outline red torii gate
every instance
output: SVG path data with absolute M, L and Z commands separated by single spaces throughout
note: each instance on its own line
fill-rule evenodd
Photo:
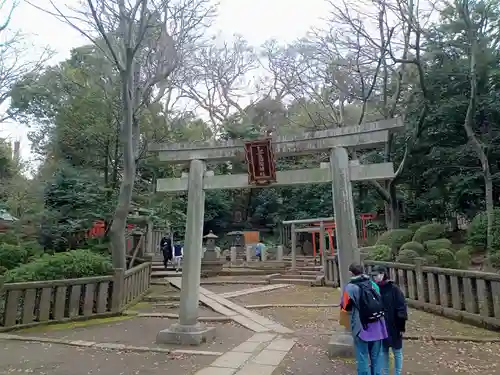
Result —
M 377 215 L 373 213 L 364 213 L 359 215 L 362 224 L 361 233 L 361 237 L 364 242 L 367 238 L 367 230 L 366 225 L 369 220 L 373 220 Z M 335 221 L 328 222 L 323 222 L 325 231 L 328 233 L 329 243 L 332 255 L 334 255 L 334 244 L 333 240 L 335 228 L 336 228 Z M 315 258 L 317 253 L 316 242 L 316 233 L 320 233 L 320 229 L 315 230 L 311 231 L 313 250 L 313 254 Z M 319 227 L 321 224 L 321 222 L 311 223 L 311 227 Z M 320 255 L 324 254 L 323 253 L 323 249 L 321 247 L 321 241 L 320 243 Z

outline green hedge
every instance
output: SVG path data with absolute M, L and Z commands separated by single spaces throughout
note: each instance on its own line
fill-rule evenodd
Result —
M 424 242 L 424 247 L 427 253 L 428 252 L 432 252 L 439 249 L 451 249 L 452 243 L 449 239 L 444 238 L 440 238 L 440 239 L 431 240 Z
M 19 246 L 6 243 L 2 243 L 0 246 L 0 266 L 8 270 L 15 268 L 22 264 L 26 262 L 28 255 L 27 250 Z
M 467 231 L 467 244 L 481 250 L 486 250 L 487 246 L 487 219 L 486 212 L 481 212 L 480 214 L 476 215 L 470 224 Z M 492 248 L 493 249 L 498 252 L 500 251 L 500 209 L 494 209 L 494 214 Z
M 383 261 L 391 261 L 392 259 L 391 254 L 391 250 L 388 246 L 384 245 L 376 245 L 374 246 L 361 248 L 359 252 L 368 254 L 366 259 L 370 260 Z
M 455 256 L 451 250 L 447 249 L 440 249 L 433 251 L 431 255 L 432 255 L 436 257 L 436 264 L 438 267 L 447 268 L 457 268 L 458 266 Z
M 55 280 L 105 275 L 112 273 L 112 265 L 109 257 L 97 254 L 89 250 L 75 250 L 51 255 L 45 255 L 31 262 L 5 272 L 4 279 L 5 283 Z
M 416 231 L 413 237 L 413 241 L 415 241 L 424 244 L 426 241 L 438 239 L 443 237 L 445 233 L 445 225 L 437 223 L 431 223 L 433 224 L 428 224 L 421 227 Z
M 465 269 L 469 268 L 471 261 L 471 255 L 470 248 L 469 246 L 465 246 L 458 250 L 455 254 L 456 261 L 459 268 Z
M 381 235 L 377 241 L 376 245 L 383 245 L 387 246 L 392 249 L 399 249 L 402 245 L 410 241 L 413 235 L 413 232 L 407 229 L 394 229 L 386 232 Z
M 421 222 L 417 222 L 408 224 L 408 229 L 412 231 L 414 233 L 423 226 L 426 225 L 430 224 L 432 223 L 427 221 L 423 221 Z
M 491 266 L 497 269 L 500 269 L 500 252 L 498 252 L 489 255 L 487 260 Z
M 419 255 L 416 251 L 408 249 L 406 249 L 400 251 L 396 258 L 396 262 L 403 263 L 412 264 L 416 261 L 414 260 L 419 257 Z
M 421 243 L 413 241 L 411 241 L 406 243 L 401 246 L 400 251 L 405 250 L 411 250 L 416 252 L 421 255 L 423 255 L 425 251 L 424 245 L 421 244 Z

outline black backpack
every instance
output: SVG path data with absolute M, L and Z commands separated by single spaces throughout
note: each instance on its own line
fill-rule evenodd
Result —
M 362 279 L 362 280 L 351 282 L 358 286 L 360 290 L 359 297 L 357 303 L 357 308 L 359 312 L 360 318 L 362 324 L 364 329 L 366 329 L 368 324 L 380 320 L 384 315 L 384 308 L 381 296 L 375 289 L 372 284 L 371 280 Z

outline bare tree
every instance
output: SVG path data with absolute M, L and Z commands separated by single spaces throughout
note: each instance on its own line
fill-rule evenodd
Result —
M 0 20 L 0 108 L 4 105 L 9 98 L 11 93 L 11 88 L 21 79 L 28 74 L 39 71 L 47 60 L 52 55 L 48 49 L 44 49 L 38 58 L 34 60 L 26 54 L 27 47 L 24 43 L 23 35 L 17 32 L 8 29 L 13 14 L 20 1 L 13 1 L 11 5 L 4 0 L 0 2 L 0 14 L 6 14 L 5 18 Z M 13 117 L 16 114 L 10 110 L 5 112 L 0 112 L 0 124 Z
M 192 53 L 193 49 L 202 38 L 214 14 L 214 8 L 209 0 L 85 0 L 83 8 L 63 10 L 57 7 L 51 0 L 54 10 L 53 14 L 80 32 L 95 44 L 113 64 L 120 78 L 121 90 L 121 103 L 123 114 L 121 129 L 121 139 L 123 151 L 123 172 L 119 196 L 110 231 L 113 265 L 117 268 L 125 268 L 125 230 L 127 218 L 131 207 L 132 196 L 136 173 L 136 161 L 139 156 L 140 134 L 140 124 L 139 119 L 142 111 L 153 102 L 161 100 L 167 90 L 168 79 L 177 68 L 183 64 L 187 53 Z
M 428 97 L 424 77 L 424 65 L 422 57 L 422 41 L 425 32 L 420 20 L 428 19 L 428 15 L 412 0 L 401 0 L 389 1 L 382 0 L 373 2 L 361 2 L 355 7 L 344 2 L 340 4 L 332 2 L 332 22 L 342 26 L 337 35 L 344 35 L 344 48 L 351 49 L 356 55 L 363 49 L 374 56 L 371 63 L 376 65 L 373 85 L 368 88 L 362 86 L 361 92 L 368 94 L 362 99 L 362 108 L 359 123 L 364 119 L 368 102 L 373 102 L 381 118 L 388 119 L 398 117 L 407 118 L 407 108 L 418 108 L 417 120 L 406 135 L 404 155 L 396 170 L 394 178 L 383 185 L 376 181 L 371 182 L 386 204 L 386 221 L 388 228 L 399 228 L 400 209 L 396 188 L 408 161 L 408 155 L 419 139 L 425 128 L 425 121 L 428 111 Z M 391 133 L 383 155 L 384 161 L 391 162 L 394 150 L 395 136 Z M 361 39 L 370 48 L 366 49 L 358 43 Z M 363 86 L 363 80 L 359 81 Z
M 193 100 L 198 107 L 206 111 L 216 132 L 220 130 L 221 125 L 226 125 L 230 118 L 244 122 L 246 121 L 246 106 L 241 102 L 241 98 L 247 98 L 253 94 L 251 80 L 251 73 L 257 69 L 258 65 L 257 56 L 254 51 L 241 36 L 236 36 L 231 43 L 224 42 L 219 45 L 215 37 L 207 48 L 201 49 L 190 58 L 190 62 L 186 66 L 189 70 L 178 85 L 183 97 Z

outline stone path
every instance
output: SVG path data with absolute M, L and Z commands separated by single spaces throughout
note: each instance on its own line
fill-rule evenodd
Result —
M 230 318 L 241 325 L 255 332 L 274 332 L 284 334 L 291 334 L 293 331 L 284 326 L 247 309 L 235 303 L 230 301 L 226 298 L 221 296 L 202 287 L 200 287 L 200 295 L 199 297 L 201 302 L 215 311 Z M 178 278 L 170 278 L 169 281 L 172 285 L 180 289 L 182 285 L 182 280 Z M 253 288 L 255 293 L 264 290 L 271 290 L 274 288 L 268 289 L 272 286 L 264 286 L 266 287 Z M 244 292 L 242 291 L 238 291 L 233 293 Z
M 250 288 L 246 289 L 229 292 L 218 294 L 222 297 L 227 298 L 231 298 L 250 294 L 257 293 L 278 289 L 290 287 L 290 285 L 288 284 L 275 284 L 271 285 L 268 285 L 261 287 Z
M 295 344 L 296 339 L 284 338 L 276 334 L 264 333 L 257 333 L 249 339 L 230 351 L 217 358 L 212 364 L 197 372 L 196 375 L 271 375 Z

